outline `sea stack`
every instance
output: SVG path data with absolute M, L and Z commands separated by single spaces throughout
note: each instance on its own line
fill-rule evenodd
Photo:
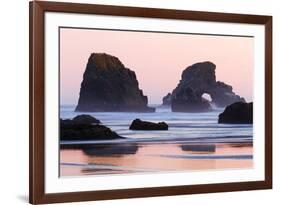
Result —
M 104 53 L 92 53 L 89 58 L 83 77 L 83 80 L 81 84 L 79 100 L 75 111 L 82 112 L 153 112 L 156 110 L 147 106 L 148 102 L 147 96 L 144 96 L 142 91 L 139 87 L 135 72 L 124 66 L 118 58 Z
M 182 73 L 181 79 L 179 83 L 172 93 L 171 100 L 171 108 L 173 112 L 203 112 L 210 111 L 212 103 L 219 107 L 224 107 L 235 102 L 245 102 L 244 98 L 242 98 L 234 93 L 231 86 L 219 81 L 216 81 L 216 77 L 215 73 L 216 65 L 211 62 L 207 61 L 194 64 L 186 68 Z M 204 94 L 209 94 L 211 98 L 211 102 L 203 97 Z

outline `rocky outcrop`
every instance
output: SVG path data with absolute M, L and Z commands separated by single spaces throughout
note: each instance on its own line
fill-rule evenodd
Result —
M 68 119 L 64 120 L 60 119 L 60 140 L 104 140 L 121 139 L 123 138 L 109 128 L 103 125 L 97 124 L 93 124 L 90 122 L 82 121 L 84 122 L 78 121 L 77 122 L 78 115 L 75 120 Z
M 211 103 L 213 103 L 218 107 L 224 107 L 232 103 L 241 101 L 245 103 L 245 100 L 239 96 L 234 93 L 231 86 L 219 81 L 216 81 L 216 77 L 215 73 L 216 65 L 211 62 L 205 62 L 197 63 L 186 68 L 182 73 L 181 79 L 179 83 L 172 93 L 171 100 L 171 108 L 173 112 L 203 112 L 211 110 Z M 201 96 L 206 93 L 210 95 L 212 99 L 211 102 Z
M 132 130 L 168 130 L 168 125 L 164 122 L 155 123 L 146 121 L 143 121 L 139 119 L 135 119 L 131 124 L 129 129 Z
M 162 101 L 162 105 L 165 106 L 170 106 L 171 104 L 171 100 L 172 96 L 171 93 L 168 93 L 167 95 L 163 97 Z
M 82 114 L 84 115 L 79 115 L 73 118 L 72 121 L 78 124 L 97 124 L 101 123 L 100 120 L 97 119 L 90 115 Z
M 90 55 L 83 77 L 83 80 L 81 84 L 79 100 L 75 111 L 88 112 L 116 112 L 120 111 L 133 112 L 154 112 L 156 108 L 151 108 L 147 106 L 148 102 L 147 96 L 144 96 L 142 90 L 139 89 L 139 85 L 136 76 L 135 72 L 125 67 L 117 57 L 102 53 L 94 53 Z
M 253 103 L 249 103 L 237 102 L 226 107 L 224 111 L 219 116 L 218 123 L 224 123 L 243 124 L 253 124 Z

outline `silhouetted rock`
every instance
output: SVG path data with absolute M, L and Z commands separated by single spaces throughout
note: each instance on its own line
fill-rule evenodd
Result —
M 151 108 L 147 106 L 148 101 L 147 96 L 143 96 L 143 91 L 139 89 L 139 85 L 136 76 L 135 72 L 125 67 L 117 57 L 102 53 L 93 53 L 89 58 L 83 77 L 80 90 L 80 95 L 76 111 L 87 112 L 116 112 L 120 111 L 133 112 L 154 112 L 156 108 Z
M 171 104 L 171 97 L 172 97 L 171 93 L 168 93 L 167 95 L 163 97 L 162 101 L 163 101 L 162 105 L 166 106 L 170 106 Z
M 139 119 L 135 119 L 131 124 L 130 126 L 130 130 L 168 130 L 168 125 L 164 122 L 155 123 L 146 121 L 143 121 Z
M 219 107 L 224 107 L 232 103 L 240 101 L 245 102 L 245 100 L 239 96 L 234 93 L 231 86 L 219 81 L 216 81 L 216 77 L 215 73 L 216 65 L 209 61 L 195 64 L 186 68 L 182 73 L 181 79 L 177 87 L 173 90 L 171 98 L 171 107 L 173 112 L 203 112 L 211 110 L 211 103 L 213 103 Z M 205 93 L 211 95 L 212 101 L 210 102 L 202 97 Z
M 218 122 L 220 123 L 247 124 L 252 124 L 253 122 L 253 103 L 249 103 L 237 102 L 226 107 L 224 111 L 219 115 L 219 119 Z
M 84 120 L 82 123 L 75 120 L 69 120 L 71 119 L 62 120 L 61 118 L 60 123 L 60 140 L 106 140 L 119 139 L 123 138 L 109 128 L 103 125 L 97 124 L 87 123 L 86 124 Z
M 99 120 L 95 118 L 90 115 L 82 114 L 84 115 L 79 115 L 75 117 L 72 119 L 75 123 L 86 124 L 93 124 L 93 123 L 97 124 L 101 123 L 100 120 Z

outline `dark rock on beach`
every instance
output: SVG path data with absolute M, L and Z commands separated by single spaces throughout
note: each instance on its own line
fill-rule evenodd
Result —
M 92 124 L 91 122 L 87 123 L 84 122 L 86 121 L 78 122 L 77 121 L 77 117 L 76 120 L 72 120 L 68 119 L 64 120 L 60 119 L 60 140 L 104 140 L 121 139 L 123 138 L 109 128 L 103 125 L 97 124 Z
M 162 105 L 165 106 L 170 106 L 171 104 L 171 100 L 172 96 L 171 93 L 168 93 L 167 95 L 163 97 L 162 102 L 163 102 Z
M 146 121 L 143 121 L 139 119 L 135 119 L 131 124 L 129 129 L 132 130 L 168 130 L 168 125 L 164 122 L 155 123 Z
M 79 100 L 75 111 L 88 112 L 154 112 L 156 108 L 151 108 L 147 106 L 148 102 L 147 96 L 144 95 L 142 90 L 139 87 L 135 72 L 124 66 L 118 58 L 104 53 L 92 53 L 89 58 L 83 77 L 83 80 L 81 84 Z
M 224 107 L 232 103 L 242 101 L 240 102 L 245 102 L 244 98 L 242 98 L 234 93 L 231 86 L 219 81 L 216 81 L 216 77 L 215 73 L 216 65 L 211 62 L 207 61 L 205 62 L 197 63 L 190 66 L 185 69 L 182 73 L 181 79 L 179 83 L 172 93 L 171 100 L 171 108 L 173 112 L 205 112 L 211 110 L 211 103 L 213 103 L 219 107 Z M 205 94 L 209 94 L 211 98 L 211 102 L 208 100 L 202 97 Z
M 253 104 L 252 102 L 250 103 L 236 102 L 226 107 L 224 111 L 219 116 L 218 123 L 224 123 L 243 124 L 253 124 Z
M 84 115 L 79 115 L 73 118 L 73 120 L 72 118 L 73 122 L 83 124 L 97 124 L 101 123 L 100 120 L 99 120 L 95 118 L 90 115 L 82 114 Z

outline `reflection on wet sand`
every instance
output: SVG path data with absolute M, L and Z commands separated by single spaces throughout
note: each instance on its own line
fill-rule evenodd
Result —
M 163 171 L 167 172 L 176 171 L 201 170 L 223 169 L 236 168 L 250 168 L 253 166 L 252 153 L 252 144 L 248 142 L 232 143 L 202 144 L 194 144 L 186 142 L 157 143 L 138 143 L 116 144 L 105 144 L 81 146 L 72 147 L 61 149 L 60 154 L 61 159 L 60 174 L 62 176 L 108 174 L 134 173 L 147 172 L 158 172 Z
M 236 148 L 241 147 L 252 147 L 253 145 L 253 143 L 251 142 L 247 142 L 245 143 L 231 143 L 230 146 L 234 147 L 238 147 Z
M 212 144 L 202 144 L 204 145 L 196 144 L 184 144 L 186 145 L 181 145 L 182 150 L 185 151 L 200 152 L 215 152 L 216 149 L 216 145 Z
M 137 144 L 103 144 L 99 145 L 93 145 L 90 147 L 83 149 L 83 151 L 86 155 L 95 156 L 105 156 L 103 157 L 114 155 L 114 156 L 118 156 L 120 157 L 124 155 L 134 154 L 137 152 L 138 148 Z

